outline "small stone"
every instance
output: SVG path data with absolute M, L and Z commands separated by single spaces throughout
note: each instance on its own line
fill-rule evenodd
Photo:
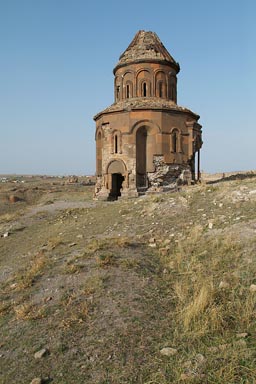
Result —
M 148 245 L 151 247 L 156 247 L 156 243 L 149 243 Z
M 211 222 L 209 222 L 208 227 L 210 229 L 214 228 L 213 227 L 213 223 Z
M 248 333 L 244 332 L 242 333 L 240 333 L 236 334 L 236 337 L 239 338 L 244 338 L 248 337 Z
M 256 292 L 256 285 L 255 284 L 251 284 L 250 289 L 249 287 L 250 291 L 251 292 L 253 293 Z
M 219 285 L 219 288 L 222 289 L 226 289 L 230 287 L 230 284 L 229 283 L 225 281 L 221 281 Z
M 9 236 L 9 232 L 7 232 L 3 234 L 3 237 L 6 238 Z
M 153 237 L 149 239 L 149 243 L 155 243 L 155 237 L 154 239 Z
M 44 381 L 40 378 L 34 378 L 31 382 L 30 384 L 42 384 L 43 382 Z
M 49 297 L 46 297 L 44 301 L 47 302 L 51 301 L 53 299 L 50 295 Z
M 84 235 L 80 234 L 76 236 L 77 238 L 82 239 L 84 237 L 82 236 Z
M 206 358 L 201 354 L 197 354 L 195 357 L 195 359 L 199 366 L 200 365 L 201 365 L 205 363 L 206 362 Z
M 174 348 L 168 347 L 164 347 L 166 348 L 162 348 L 160 351 L 161 354 L 165 356 L 172 356 L 178 353 L 178 350 Z
M 14 203 L 20 201 L 21 200 L 18 196 L 14 195 L 10 195 L 9 197 L 9 201 L 10 203 Z
M 193 376 L 191 376 L 193 375 L 188 373 L 186 374 L 187 373 L 182 373 L 180 377 L 180 380 L 191 380 Z
M 44 348 L 40 350 L 35 353 L 34 356 L 35 359 L 40 359 L 46 355 L 47 353 L 48 355 L 48 350 L 45 348 Z
M 67 245 L 70 247 L 72 247 L 76 245 L 76 243 L 74 242 Z

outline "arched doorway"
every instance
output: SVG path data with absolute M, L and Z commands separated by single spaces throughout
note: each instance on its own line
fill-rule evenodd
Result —
M 118 173 L 113 173 L 112 175 L 110 195 L 109 197 L 115 199 L 119 199 L 117 198 L 121 196 L 121 192 L 123 181 L 124 181 L 124 177 L 122 174 Z
M 147 186 L 147 130 L 145 126 L 142 126 L 144 127 L 139 128 L 136 133 L 136 184 L 137 188 L 142 188 Z
M 109 165 L 107 171 L 110 177 L 110 188 L 109 198 L 110 200 L 114 200 L 119 199 L 117 198 L 121 196 L 123 182 L 125 178 L 124 176 L 126 171 L 125 170 L 125 166 L 123 162 L 118 160 L 113 160 Z

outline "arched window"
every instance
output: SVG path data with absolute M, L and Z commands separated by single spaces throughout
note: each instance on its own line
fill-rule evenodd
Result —
M 147 95 L 147 86 L 146 82 L 144 82 L 142 88 L 143 97 L 146 97 Z
M 171 135 L 171 152 L 175 153 L 182 152 L 181 134 L 177 128 L 176 128 L 172 130 Z
M 116 88 L 116 96 L 117 102 L 119 100 L 120 96 L 120 87 L 119 84 Z
M 162 99 L 163 95 L 163 84 L 161 80 L 159 83 L 159 97 L 161 97 Z
M 172 94 L 172 100 L 175 101 L 175 86 L 173 83 L 172 88 L 172 92 L 171 90 Z
M 114 153 L 118 153 L 118 138 L 117 134 L 115 134 L 114 139 Z
M 130 98 L 130 86 L 128 83 L 126 86 L 126 98 Z
M 177 151 L 177 147 L 178 137 L 176 129 L 174 132 L 173 130 L 172 137 L 172 150 L 175 154 Z

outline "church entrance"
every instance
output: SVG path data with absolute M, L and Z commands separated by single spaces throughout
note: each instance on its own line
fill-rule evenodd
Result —
M 108 186 L 109 192 L 109 200 L 114 200 L 119 199 L 117 198 L 121 196 L 122 190 L 122 185 L 124 180 L 124 176 L 126 173 L 126 167 L 124 163 L 120 160 L 114 160 L 109 163 L 109 164 L 107 168 L 108 179 L 109 187 Z
M 123 177 L 121 173 L 113 173 L 112 176 L 112 185 L 110 193 L 110 198 L 115 200 L 122 195 L 121 194 L 122 184 L 124 180 L 124 175 Z

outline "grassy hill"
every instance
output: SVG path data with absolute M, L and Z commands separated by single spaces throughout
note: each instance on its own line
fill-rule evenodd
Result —
M 69 384 L 73 383 L 108 384 L 226 383 L 255 383 L 256 371 L 255 315 L 256 303 L 256 176 L 249 175 L 238 180 L 234 177 L 184 188 L 177 193 L 145 196 L 134 199 L 111 202 L 92 201 L 93 187 L 79 184 L 67 185 L 64 179 L 44 178 L 25 178 L 23 184 L 7 181 L 0 186 L 0 280 L 1 288 L 0 321 L 1 332 L 0 347 L 0 383 L 29 383 L 35 378 L 41 378 L 42 383 Z

